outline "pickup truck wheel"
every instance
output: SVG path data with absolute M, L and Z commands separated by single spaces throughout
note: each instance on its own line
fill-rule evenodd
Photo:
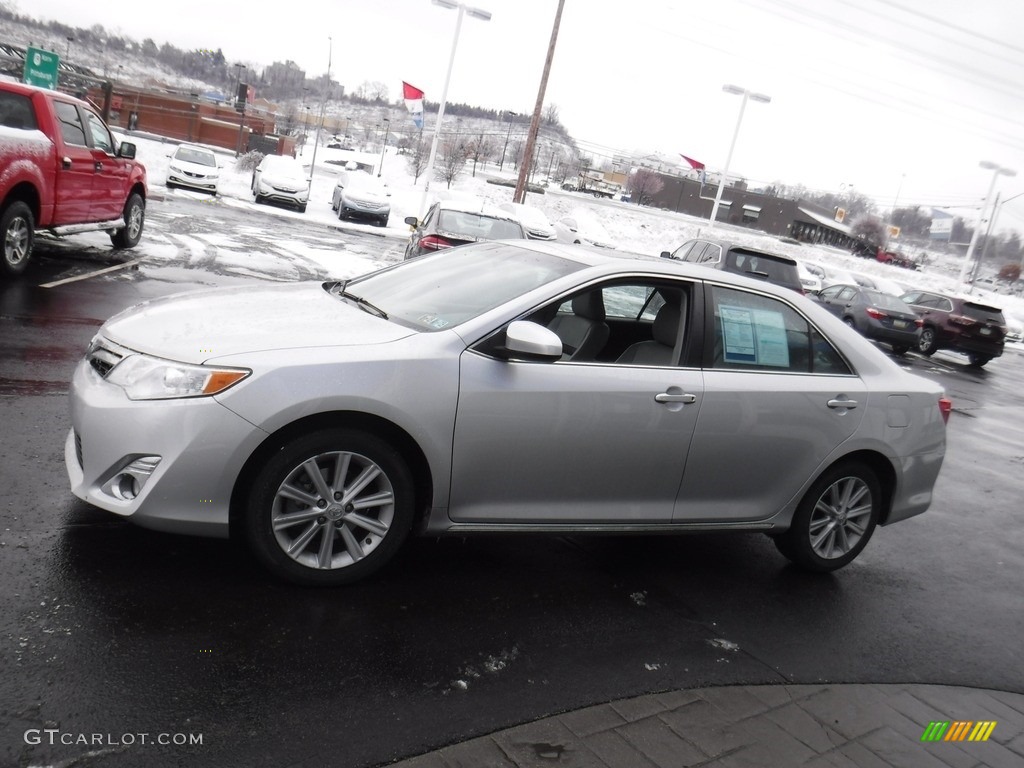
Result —
M 126 223 L 125 227 L 111 234 L 111 239 L 114 246 L 118 248 L 131 248 L 137 245 L 141 237 L 144 225 L 145 213 L 145 207 L 142 197 L 137 193 L 133 193 L 128 199 L 125 206 L 123 217 Z
M 11 276 L 21 274 L 27 267 L 34 240 L 34 219 L 30 208 L 24 202 L 15 202 L 9 206 L 0 217 L 0 230 L 3 240 L 3 257 L 0 263 L 0 271 Z

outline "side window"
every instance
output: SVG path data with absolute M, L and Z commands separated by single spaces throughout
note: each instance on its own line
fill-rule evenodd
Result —
M 112 155 L 116 154 L 113 140 L 109 131 L 100 118 L 92 112 L 86 111 L 86 115 L 92 139 L 93 147 L 102 150 L 108 154 Z
M 834 299 L 838 293 L 842 289 L 837 286 L 831 286 L 819 292 L 819 296 L 824 299 Z
M 67 144 L 81 146 L 88 146 L 85 130 L 82 124 L 77 107 L 73 104 L 59 101 L 54 102 L 56 112 L 60 125 L 63 141 Z
M 708 244 L 700 258 L 700 263 L 716 264 L 721 262 L 722 256 L 722 249 L 720 246 L 713 244 Z
M 671 253 L 671 258 L 677 260 L 686 260 L 687 254 L 694 248 L 695 243 L 691 241 L 684 244 Z
M 903 301 L 909 304 L 918 304 L 921 294 L 918 292 L 911 292 L 913 293 L 908 293 L 902 296 Z
M 20 94 L 5 92 L 0 92 L 0 125 L 11 128 L 26 130 L 35 130 L 38 126 L 34 110 L 28 97 Z
M 707 243 L 697 241 L 685 256 L 685 261 L 693 263 L 700 263 L 702 254 L 706 248 Z
M 634 320 L 641 316 L 653 291 L 653 287 L 634 285 L 609 286 L 603 290 L 603 298 L 607 317 Z
M 944 297 L 940 297 L 936 304 L 938 310 L 946 312 L 953 312 L 953 306 L 952 302 L 948 299 Z
M 846 287 L 841 289 L 836 298 L 839 300 L 847 301 L 854 298 L 856 292 L 854 288 L 850 287 Z
M 790 306 L 774 298 L 716 286 L 712 288 L 714 318 L 712 367 L 716 369 L 803 373 L 851 373 L 841 355 L 805 318 Z

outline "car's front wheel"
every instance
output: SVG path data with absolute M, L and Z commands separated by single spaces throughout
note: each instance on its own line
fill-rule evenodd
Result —
M 909 351 L 910 347 L 907 345 L 894 344 L 892 347 L 892 351 L 894 355 L 899 356 L 903 356 Z
M 931 327 L 925 327 L 922 332 L 918 342 L 918 351 L 924 355 L 929 356 L 935 353 L 938 348 L 938 343 L 935 329 Z
M 124 228 L 114 231 L 111 235 L 112 244 L 117 248 L 134 248 L 140 240 L 143 231 L 145 218 L 145 204 L 141 195 L 137 193 L 132 193 L 126 202 L 123 213 L 123 217 L 126 225 Z
M 834 466 L 822 475 L 800 502 L 789 529 L 774 539 L 779 551 L 796 564 L 810 571 L 825 572 L 837 570 L 855 559 L 867 544 L 876 526 L 882 505 L 881 487 L 875 473 L 867 466 L 859 462 L 851 461 Z
M 361 431 L 341 429 L 315 433 L 291 441 L 267 460 L 249 494 L 244 525 L 246 538 L 257 558 L 275 574 L 293 583 L 312 586 L 334 586 L 354 582 L 376 571 L 394 556 L 412 528 L 414 488 L 411 474 L 401 455 L 384 441 Z

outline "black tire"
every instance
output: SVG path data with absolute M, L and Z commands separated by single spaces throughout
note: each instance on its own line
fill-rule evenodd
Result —
M 938 342 L 936 330 L 930 326 L 925 326 L 918 341 L 917 351 L 923 355 L 930 356 L 938 350 Z
M 970 353 L 968 356 L 970 365 L 979 368 L 985 366 L 992 358 L 988 356 Z
M 777 548 L 783 555 L 802 568 L 816 572 L 829 572 L 839 569 L 855 559 L 868 543 L 877 524 L 882 504 L 881 486 L 875 474 L 868 466 L 856 461 L 849 461 L 832 466 L 814 483 L 798 506 L 789 529 L 774 539 Z M 847 494 L 854 494 L 851 505 Z M 816 539 L 815 534 L 823 534 Z
M 387 227 L 389 219 L 390 218 L 386 216 L 379 219 L 378 220 L 378 226 L 383 227 Z
M 339 206 L 337 213 L 338 213 L 338 217 L 339 221 L 344 221 L 347 217 L 343 206 Z
M 143 232 L 145 219 L 145 204 L 142 196 L 137 193 L 132 193 L 127 200 L 124 208 L 123 217 L 126 223 L 124 228 L 114 231 L 111 235 L 111 241 L 116 248 L 134 248 L 140 240 Z
M 847 317 L 842 320 L 847 326 L 857 331 L 856 323 L 851 317 Z
M 898 345 L 894 344 L 891 348 L 894 355 L 899 356 L 903 356 L 909 351 L 910 347 L 907 345 Z
M 21 275 L 27 268 L 34 244 L 34 218 L 31 210 L 27 204 L 18 201 L 11 204 L 5 209 L 0 217 L 0 237 L 2 237 L 2 259 L 0 259 L 0 271 L 9 276 Z
M 299 205 L 298 209 L 300 213 L 305 213 L 307 209 L 307 205 L 304 204 L 300 206 Z
M 411 530 L 414 508 L 414 485 L 410 471 L 398 451 L 375 436 L 357 430 L 340 429 L 319 432 L 297 438 L 273 454 L 261 468 L 247 498 L 244 525 L 245 538 L 256 557 L 274 574 L 295 584 L 307 586 L 337 586 L 361 580 L 386 564 L 398 551 Z M 378 472 L 376 476 L 352 495 L 352 499 L 343 507 L 345 488 L 352 489 L 361 472 Z M 340 464 L 347 457 L 348 462 L 338 493 L 330 486 Z M 307 471 L 309 461 L 314 461 L 322 487 Z M 287 487 L 307 496 L 309 503 L 281 490 Z M 281 526 L 282 518 L 299 516 L 291 525 Z M 294 554 L 288 554 L 288 547 L 299 547 Z M 357 511 L 351 501 L 364 503 Z M 318 487 L 333 495 L 327 499 Z

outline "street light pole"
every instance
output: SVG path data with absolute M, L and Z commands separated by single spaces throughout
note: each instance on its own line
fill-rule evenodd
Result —
M 451 49 L 448 67 L 439 108 L 427 166 L 425 173 L 425 184 L 419 208 L 421 218 L 425 215 L 430 183 L 436 157 L 438 142 L 446 104 L 448 90 L 452 73 L 463 16 L 467 12 L 471 17 L 486 21 L 491 20 L 491 13 L 486 11 L 464 5 L 453 0 L 432 0 L 433 4 L 449 9 L 457 9 L 458 13 Z
M 382 121 L 385 123 L 386 131 L 382 149 L 380 166 L 379 167 L 377 176 L 381 177 L 387 142 L 389 136 L 390 122 L 390 118 L 382 118 Z
M 331 36 L 328 37 L 329 47 L 329 54 L 325 90 L 323 95 L 317 127 L 308 185 L 308 195 L 311 196 L 311 188 L 315 167 L 317 151 L 320 141 L 320 136 L 323 125 L 326 105 L 326 101 L 330 93 L 333 42 Z
M 958 289 L 962 291 L 971 270 L 973 257 L 980 235 L 981 227 L 988 204 L 993 192 L 999 175 L 1016 176 L 1016 171 L 1000 166 L 992 161 L 980 161 L 979 167 L 993 171 L 991 182 L 979 211 L 978 218 L 972 236 L 958 279 Z
M 748 99 L 762 103 L 767 103 L 771 102 L 771 97 L 766 95 L 752 92 L 734 85 L 725 84 L 722 90 L 728 93 L 743 96 L 735 128 L 722 175 L 719 182 L 710 218 L 711 227 L 716 224 L 717 216 L 734 151 Z
M 499 171 L 503 170 L 503 165 L 507 148 L 509 142 L 513 119 L 518 114 L 514 112 L 510 111 L 507 113 L 509 124 L 505 143 L 503 149 L 499 169 Z

